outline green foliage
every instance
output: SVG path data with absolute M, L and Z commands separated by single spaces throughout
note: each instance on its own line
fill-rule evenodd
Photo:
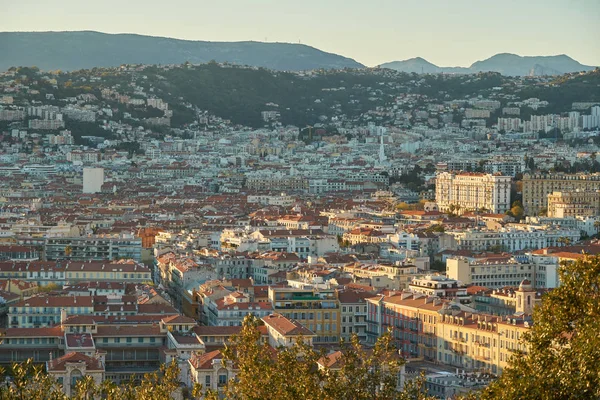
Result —
M 600 91 L 590 89 L 596 87 L 600 84 L 600 68 L 580 76 L 573 74 L 563 75 L 555 80 L 552 85 L 528 85 L 522 88 L 518 94 L 521 99 L 536 98 L 550 102 L 549 106 L 544 109 L 541 113 L 561 113 L 566 110 L 570 110 L 573 102 L 600 102 Z M 527 118 L 522 115 L 521 118 Z
M 112 139 L 114 136 L 112 132 L 104 129 L 100 127 L 97 123 L 76 121 L 72 120 L 66 120 L 66 129 L 70 130 L 72 134 L 75 144 L 82 145 L 86 145 L 90 144 L 81 136 L 93 136 L 102 137 L 106 139 Z
M 522 219 L 524 215 L 524 209 L 521 202 L 520 201 L 516 201 L 512 203 L 512 206 L 510 210 L 505 213 L 510 216 L 515 218 L 518 221 Z
M 285 399 L 331 400 L 348 399 L 364 400 L 391 399 L 429 399 L 422 392 L 422 381 L 408 385 L 404 391 L 398 389 L 398 374 L 404 361 L 398 355 L 389 332 L 381 336 L 372 350 L 364 350 L 355 334 L 349 344 L 342 344 L 341 356 L 337 361 L 338 368 L 328 368 L 325 362 L 323 368 L 316 368 L 318 360 L 327 360 L 324 350 L 318 352 L 301 339 L 289 348 L 280 348 L 276 354 L 266 343 L 261 343 L 261 335 L 258 329 L 259 321 L 255 316 L 247 316 L 244 321 L 241 333 L 233 337 L 231 343 L 224 351 L 224 360 L 237 368 L 237 377 L 227 384 L 225 398 L 234 400 Z
M 160 73 L 165 78 L 151 82 L 161 91 L 170 95 L 166 97 L 173 105 L 178 98 L 182 97 L 199 108 L 226 119 L 230 119 L 235 123 L 261 128 L 266 123 L 262 120 L 261 112 L 267 109 L 266 103 L 278 104 L 282 123 L 301 126 L 318 124 L 320 115 L 330 115 L 331 107 L 340 107 L 341 112 L 349 116 L 357 116 L 376 106 L 385 104 L 385 99 L 369 100 L 371 96 L 365 87 L 376 86 L 378 82 L 391 80 L 376 75 L 352 73 L 344 71 L 321 71 L 314 78 L 306 79 L 294 74 L 281 72 L 276 73 L 265 69 L 251 69 L 220 66 L 216 64 L 206 64 L 187 68 L 177 68 Z M 336 88 L 344 86 L 344 90 L 323 93 L 322 88 Z
M 38 292 L 50 292 L 62 289 L 62 286 L 56 283 L 52 282 L 51 282 L 46 285 L 42 286 L 38 286 Z
M 444 233 L 445 231 L 445 229 L 443 224 L 436 224 L 438 223 L 428 226 L 425 230 L 425 232 L 431 232 Z
M 481 399 L 531 399 L 535 400 L 566 399 L 600 399 L 600 257 L 588 256 L 573 263 L 562 265 L 559 270 L 561 286 L 546 294 L 542 303 L 534 310 L 532 330 L 524 337 L 529 349 L 527 354 L 517 352 L 500 378 L 483 391 Z
M 170 398 L 179 388 L 179 375 L 180 371 L 176 361 L 162 366 L 159 371 L 145 375 L 138 385 L 132 380 L 127 384 L 118 386 L 111 381 L 107 380 L 97 385 L 91 376 L 85 376 L 77 381 L 70 397 L 66 396 L 62 391 L 62 387 L 47 374 L 46 374 L 42 365 L 37 365 L 30 359 L 20 364 L 15 363 L 12 367 L 12 383 L 5 385 L 0 385 L 0 400 L 93 400 L 101 398 L 107 400 L 161 400 Z M 4 378 L 4 371 L 0 371 L 0 378 Z
M 42 400 L 61 400 L 66 399 L 59 385 L 48 376 L 44 371 L 42 365 L 35 365 L 31 359 L 21 364 L 14 364 L 12 367 L 12 383 L 7 385 L 0 385 L 0 400 L 18 399 L 29 400 L 39 399 Z

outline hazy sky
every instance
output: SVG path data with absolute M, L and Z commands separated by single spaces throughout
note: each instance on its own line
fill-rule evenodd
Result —
M 465 66 L 500 52 L 508 52 L 524 55 L 545 55 L 566 54 L 586 65 L 600 65 L 600 0 L 304 0 L 300 1 L 282 0 L 117 0 L 90 1 L 86 0 L 0 0 L 0 31 L 94 30 L 110 33 L 135 33 L 195 40 L 228 41 L 254 40 L 259 41 L 299 42 L 349 57 L 369 66 L 420 56 L 440 66 Z

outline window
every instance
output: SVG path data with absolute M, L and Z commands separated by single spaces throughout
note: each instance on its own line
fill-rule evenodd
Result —
M 138 343 L 143 343 L 144 342 L 144 338 L 143 337 L 139 337 L 138 339 Z
M 219 380 L 219 386 L 224 386 L 227 382 L 227 375 L 221 374 L 220 374 L 218 378 Z
M 126 340 L 127 343 L 132 343 L 132 338 L 131 337 L 127 337 Z
M 120 338 L 114 338 L 114 343 L 120 343 Z
M 103 344 L 104 343 L 108 343 L 108 337 L 107 339 L 106 337 L 102 339 Z
M 210 375 L 206 375 L 205 378 L 205 386 L 210 387 L 211 383 L 211 377 Z

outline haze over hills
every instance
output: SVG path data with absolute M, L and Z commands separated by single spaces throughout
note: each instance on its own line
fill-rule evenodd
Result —
M 70 32 L 0 32 L 0 71 L 15 66 L 36 66 L 44 70 L 65 70 L 69 71 L 97 67 L 107 67 L 130 63 L 149 64 L 180 64 L 188 61 L 192 63 L 204 63 L 213 61 L 268 68 L 273 70 L 290 71 L 321 69 L 365 68 L 364 65 L 350 58 L 320 50 L 306 45 L 289 43 L 237 42 L 215 42 L 186 40 L 130 34 L 109 34 L 91 31 L 74 31 Z M 511 76 L 542 75 L 554 75 L 572 72 L 592 70 L 596 67 L 583 65 L 566 55 L 548 56 L 519 56 L 514 54 L 502 53 L 474 63 L 469 67 L 440 67 L 420 57 L 386 63 L 382 67 L 410 73 L 448 73 L 463 74 L 492 71 Z
M 506 53 L 502 53 L 493 56 L 485 60 L 475 62 L 469 67 L 440 67 L 427 61 L 419 57 L 401 61 L 394 61 L 380 65 L 384 68 L 388 68 L 403 72 L 428 73 L 472 73 L 492 71 L 497 72 L 509 76 L 544 75 L 557 75 L 572 72 L 593 70 L 595 67 L 582 64 L 565 55 L 547 56 L 522 56 Z
M 0 69 L 5 70 L 13 66 L 36 66 L 43 70 L 74 70 L 88 68 L 117 66 L 128 63 L 153 64 L 180 64 L 188 61 L 192 63 L 204 63 L 212 60 L 267 68 L 275 70 L 287 70 L 291 71 L 319 69 L 363 68 L 363 65 L 349 58 L 319 50 L 306 45 L 288 43 L 236 42 L 219 42 L 195 41 L 130 34 L 109 34 L 91 31 L 74 31 L 70 32 L 0 32 Z

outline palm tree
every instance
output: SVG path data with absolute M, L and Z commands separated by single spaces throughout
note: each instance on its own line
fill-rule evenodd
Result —
M 597 235 L 600 231 L 600 220 L 596 220 L 594 223 L 594 227 L 596 231 L 596 233 Z
M 559 243 L 563 245 L 564 246 L 569 246 L 571 243 L 571 239 L 567 237 L 561 237 L 556 241 Z

